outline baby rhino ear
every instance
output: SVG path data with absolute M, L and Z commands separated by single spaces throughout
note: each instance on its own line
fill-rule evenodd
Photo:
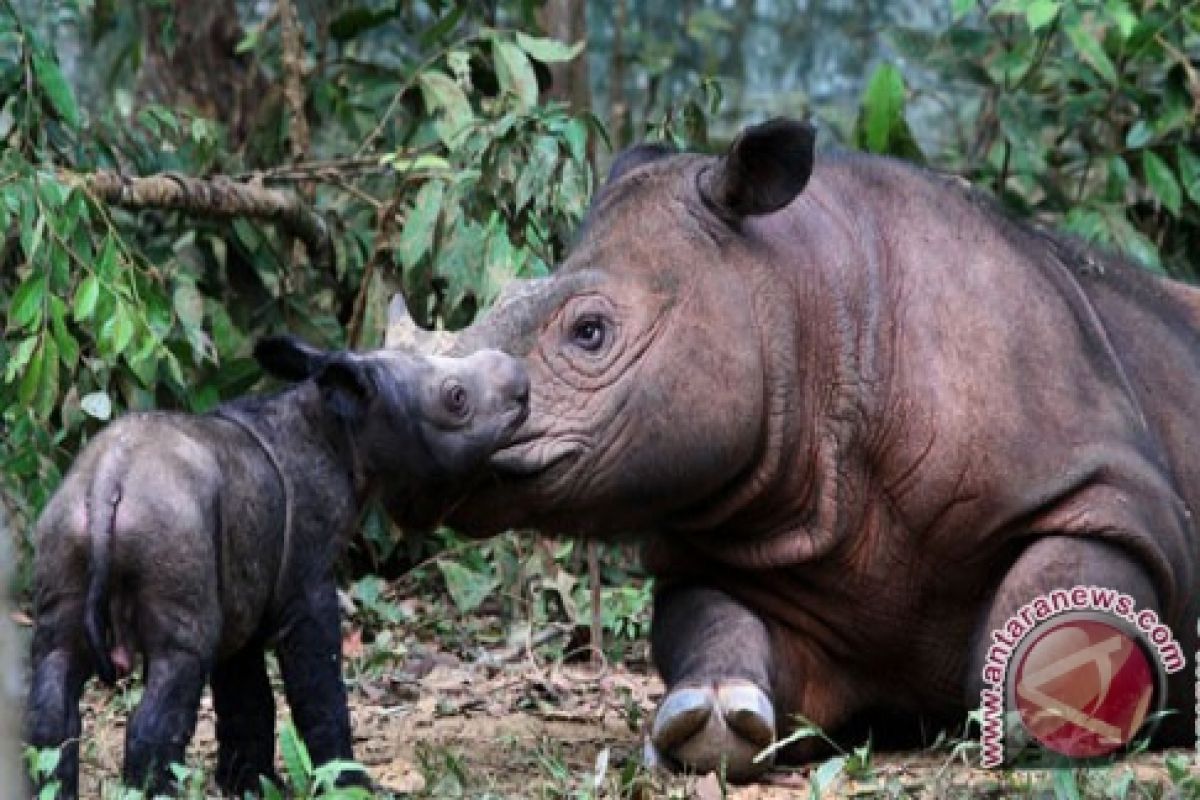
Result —
M 329 353 L 314 347 L 293 336 L 281 335 L 263 338 L 256 343 L 253 355 L 257 362 L 268 374 L 285 380 L 302 381 L 311 377 L 325 365 L 329 358 Z
M 351 353 L 336 353 L 316 375 L 316 383 L 320 387 L 324 404 L 333 414 L 354 425 L 362 422 L 376 393 L 376 387 L 369 367 L 364 360 Z
M 804 189 L 811 175 L 814 157 L 815 131 L 809 124 L 789 119 L 778 118 L 746 129 L 737 137 L 724 157 L 701 178 L 700 190 L 706 203 L 726 221 L 735 224 L 744 217 L 766 214 L 779 210 L 791 203 Z
M 336 415 L 352 423 L 360 421 L 375 394 L 375 385 L 367 360 L 353 353 L 344 351 L 327 351 L 316 348 L 292 336 L 283 335 L 263 338 L 255 346 L 254 357 L 265 371 L 278 378 L 297 382 L 314 379 L 321 392 L 324 405 Z

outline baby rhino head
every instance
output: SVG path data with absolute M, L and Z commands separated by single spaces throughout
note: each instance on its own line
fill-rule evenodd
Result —
M 433 483 L 457 482 L 481 468 L 494 451 L 503 446 L 528 415 L 529 381 L 519 361 L 496 350 L 483 350 L 461 358 L 433 357 L 395 350 L 379 350 L 361 353 L 320 350 L 287 335 L 262 339 L 255 348 L 255 358 L 268 373 L 291 381 L 312 381 L 318 390 L 324 418 L 338 429 L 336 435 L 349 438 L 357 465 L 372 482 L 384 486 L 386 497 L 395 491 L 411 492 Z

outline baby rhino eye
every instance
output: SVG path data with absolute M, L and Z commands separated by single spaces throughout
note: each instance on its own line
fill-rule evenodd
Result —
M 442 404 L 447 411 L 456 417 L 462 417 L 466 415 L 470 408 L 468 393 L 463 385 L 455 379 L 448 379 L 442 384 L 441 393 Z
M 598 351 L 605 344 L 606 331 L 604 321 L 597 317 L 583 317 L 574 323 L 571 332 L 571 339 L 574 344 L 585 350 L 593 352 Z

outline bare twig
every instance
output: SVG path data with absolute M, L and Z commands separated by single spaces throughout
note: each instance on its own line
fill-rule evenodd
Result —
M 362 326 L 366 315 L 366 308 L 369 291 L 376 271 L 388 257 L 391 251 L 391 235 L 395 227 L 399 198 L 398 196 L 385 205 L 377 206 L 377 233 L 372 253 L 365 266 L 358 294 L 356 296 L 350 319 L 347 326 L 347 345 L 353 349 L 361 345 Z
M 497 664 L 503 664 L 517 661 L 531 654 L 533 650 L 563 636 L 567 630 L 564 626 L 556 625 L 544 629 L 539 632 L 528 637 L 523 641 L 508 647 L 492 655 L 489 660 Z
M 322 180 L 328 181 L 355 173 L 387 172 L 393 169 L 390 165 L 382 164 L 378 155 L 359 158 L 348 158 L 306 161 L 275 167 L 269 169 L 246 172 L 233 176 L 240 181 L 253 181 L 267 183 L 278 181 Z
M 598 546 L 594 540 L 587 540 L 587 553 L 588 569 L 591 597 L 591 635 L 592 655 L 591 662 L 594 668 L 598 669 L 602 667 L 603 657 L 603 638 L 601 608 L 601 591 Z
M 310 138 L 305 111 L 303 31 L 298 19 L 296 9 L 292 0 L 278 0 L 277 9 L 281 25 L 282 67 L 284 78 L 284 97 L 290 113 L 291 152 L 293 161 L 303 161 L 309 150 Z M 311 198 L 307 191 L 305 196 Z
M 222 218 L 249 217 L 269 220 L 277 224 L 285 234 L 294 236 L 304 243 L 313 266 L 328 273 L 333 271 L 335 259 L 334 243 L 328 226 L 323 217 L 311 209 L 291 192 L 237 182 L 223 176 L 203 180 L 171 172 L 133 178 L 106 171 L 86 175 L 63 174 L 63 180 L 83 187 L 98 200 L 107 204 L 132 209 L 166 209 Z

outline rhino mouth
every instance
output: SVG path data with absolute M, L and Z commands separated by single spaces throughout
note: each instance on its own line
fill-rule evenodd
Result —
M 494 453 L 491 457 L 489 463 L 495 473 L 501 478 L 520 479 L 528 479 L 542 474 L 570 459 L 581 457 L 587 446 L 581 441 L 573 439 L 548 442 L 539 436 L 532 436 L 512 443 Z

